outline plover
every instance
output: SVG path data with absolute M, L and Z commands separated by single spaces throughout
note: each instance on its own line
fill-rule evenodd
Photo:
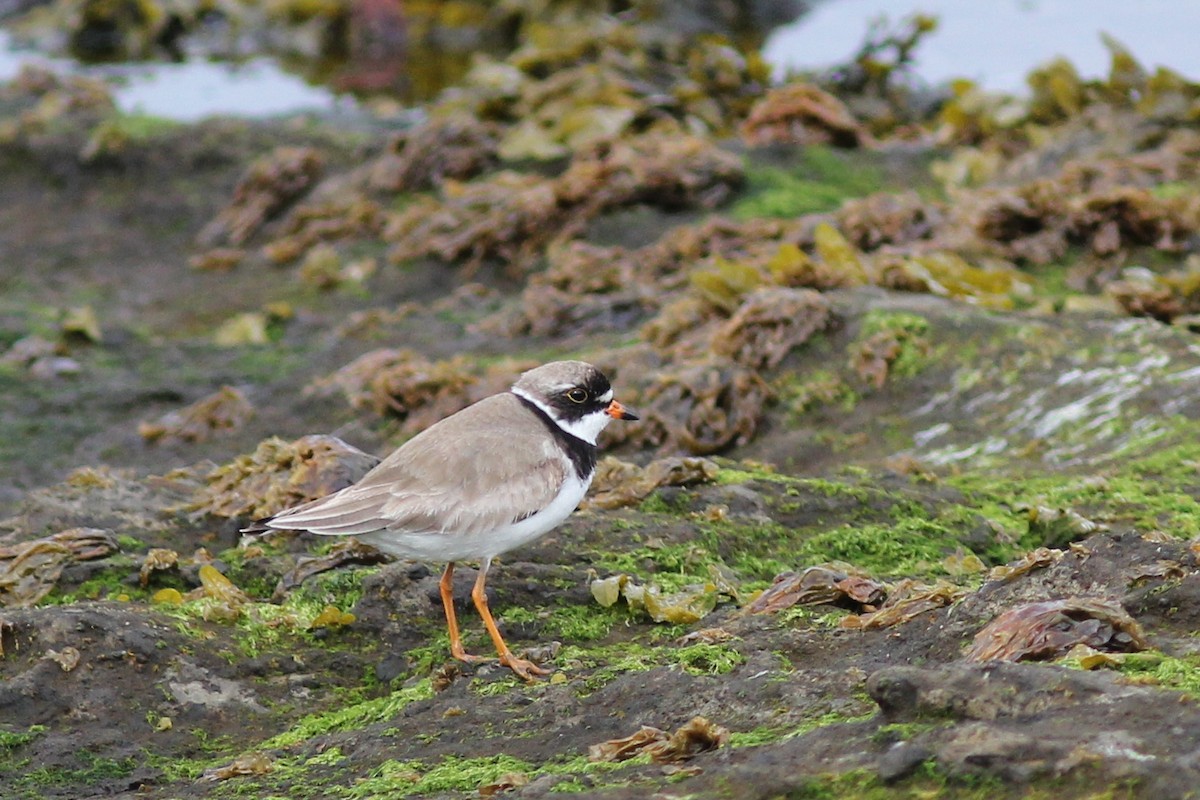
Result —
M 524 680 L 549 671 L 511 653 L 489 612 L 485 583 L 493 557 L 538 539 L 562 522 L 580 503 L 595 473 L 598 434 L 614 419 L 637 420 L 635 414 L 615 400 L 608 378 L 597 368 L 581 361 L 558 361 L 524 372 L 509 391 L 494 395 L 445 418 L 408 441 L 350 487 L 260 521 L 247 531 L 268 529 L 305 530 L 318 535 L 353 536 L 399 557 L 448 562 L 440 579 L 440 591 L 448 626 L 452 656 L 467 662 L 482 660 L 464 651 L 453 606 L 452 577 L 456 561 L 477 560 L 481 563 L 471 596 L 503 664 Z

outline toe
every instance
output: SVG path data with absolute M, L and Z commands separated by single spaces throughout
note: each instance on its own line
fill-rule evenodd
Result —
M 510 657 L 506 659 L 501 659 L 500 663 L 509 668 L 519 677 L 526 682 L 534 682 L 538 679 L 535 676 L 551 674 L 552 670 L 541 667 L 528 660 L 515 657 Z

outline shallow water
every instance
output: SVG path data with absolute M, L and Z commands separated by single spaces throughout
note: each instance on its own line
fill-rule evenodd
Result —
M 306 111 L 331 111 L 340 103 L 352 103 L 327 89 L 310 85 L 302 79 L 283 70 L 274 60 L 263 57 L 239 64 L 201 60 L 178 63 L 147 62 L 116 65 L 86 66 L 70 59 L 49 57 L 31 51 L 14 49 L 9 35 L 0 29 L 0 81 L 10 80 L 26 63 L 53 67 L 59 71 L 105 78 L 114 84 L 114 99 L 122 111 L 152 115 L 183 121 L 193 121 L 215 115 L 262 117 Z
M 1011 92 L 1025 90 L 1024 76 L 1034 67 L 1061 55 L 1072 61 L 1084 77 L 1106 75 L 1110 57 L 1100 38 L 1103 31 L 1115 37 L 1147 67 L 1166 65 L 1190 78 L 1200 78 L 1200 49 L 1195 44 L 1200 25 L 1200 3 L 1183 0 L 946 0 L 826 0 L 804 18 L 774 31 L 765 45 L 765 56 L 780 74 L 789 69 L 817 69 L 846 61 L 857 49 L 871 20 L 885 15 L 893 22 L 921 12 L 939 17 L 939 28 L 919 45 L 916 54 L 915 76 L 931 84 L 958 77 L 972 78 L 988 89 Z
M 1200 26 L 1200 3 L 1177 0 L 955 0 L 825 0 L 804 17 L 771 33 L 763 52 L 780 77 L 789 70 L 819 69 L 845 61 L 857 50 L 872 20 L 885 16 L 895 22 L 918 12 L 938 16 L 939 27 L 917 48 L 914 74 L 931 85 L 962 76 L 976 80 L 989 89 L 1020 93 L 1027 71 L 1059 55 L 1069 58 L 1085 77 L 1105 74 L 1110 58 L 1100 38 L 1103 31 L 1116 36 L 1145 66 L 1166 65 L 1192 78 L 1200 78 L 1200 49 L 1193 43 Z M 0 82 L 14 77 L 24 63 L 50 65 L 61 71 L 102 77 L 113 83 L 116 102 L 122 110 L 190 122 L 214 115 L 264 117 L 308 111 L 327 112 L 356 105 L 352 97 L 306 81 L 267 56 L 240 63 L 199 60 L 177 63 L 150 62 L 88 66 L 66 58 L 51 58 L 36 52 L 15 49 L 8 34 L 0 29 Z

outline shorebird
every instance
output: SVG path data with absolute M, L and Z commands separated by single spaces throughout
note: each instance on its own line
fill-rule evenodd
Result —
M 598 368 L 580 361 L 558 361 L 524 372 L 509 391 L 493 395 L 436 423 L 400 447 L 352 486 L 262 520 L 246 531 L 270 529 L 303 530 L 319 535 L 354 536 L 390 554 L 406 558 L 447 562 L 439 584 L 449 632 L 451 655 L 467 663 L 483 660 L 464 651 L 453 606 L 452 577 L 456 562 L 475 559 L 481 564 L 471 596 L 498 653 L 500 662 L 526 681 L 549 671 L 511 653 L 489 610 L 485 583 L 493 557 L 540 538 L 561 523 L 579 505 L 595 474 L 598 435 L 613 419 L 636 420 L 635 414 L 615 400 L 609 381 Z

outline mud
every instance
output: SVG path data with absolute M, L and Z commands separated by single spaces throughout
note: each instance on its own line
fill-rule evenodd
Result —
M 614 96 L 636 109 L 610 142 L 555 140 L 551 159 L 504 156 L 521 121 L 503 110 L 561 95 L 555 64 L 584 52 L 597 76 L 640 76 L 631 29 L 606 20 L 602 43 L 520 53 L 442 102 L 475 109 L 486 124 L 434 124 L 399 133 L 370 116 L 158 127 L 112 115 L 88 87 L 28 74 L 0 95 L 0 636 L 0 794 L 7 798 L 416 797 L 948 797 L 1194 797 L 1197 778 L 1198 619 L 1200 354 L 1190 325 L 1196 201 L 1186 164 L 1193 86 L 1118 70 L 1108 82 L 1077 86 L 1080 109 L 1029 109 L 1042 130 L 997 127 L 996 108 L 957 97 L 937 113 L 855 120 L 865 103 L 814 87 L 766 98 L 751 129 L 773 144 L 728 139 L 764 97 L 753 60 L 722 45 L 656 52 L 722 87 L 721 104 L 628 79 Z M 488 578 L 492 610 L 512 647 L 553 672 L 528 685 L 494 663 L 450 660 L 435 564 L 397 562 L 301 534 L 240 538 L 252 518 L 349 483 L 409 435 L 509 381 L 524 366 L 563 356 L 595 360 L 644 419 L 604 441 L 612 456 L 585 507 L 544 539 L 502 558 Z M 468 596 L 475 572 L 464 564 L 453 580 L 468 651 L 491 652 Z M 1178 100 L 1143 119 L 1135 87 Z M 663 745 L 618 762 L 589 753 L 632 753 L 639 736 Z M 415 152 L 444 134 L 453 148 L 442 158 Z M 813 140 L 856 145 L 851 155 L 806 145 Z

